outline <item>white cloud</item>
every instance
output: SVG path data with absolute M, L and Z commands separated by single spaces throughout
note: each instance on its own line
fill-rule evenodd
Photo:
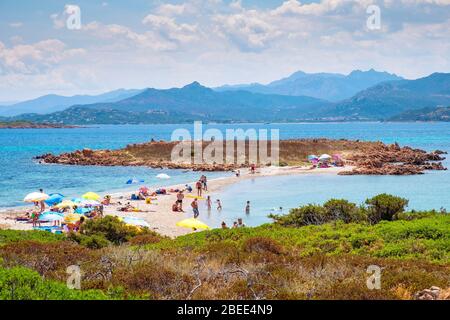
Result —
M 149 14 L 143 19 L 142 23 L 147 26 L 153 31 L 168 39 L 178 41 L 182 43 L 190 42 L 199 39 L 199 32 L 197 26 L 183 23 L 181 24 L 177 23 L 174 18 L 165 16 Z
M 31 74 L 38 73 L 44 70 L 71 58 L 85 54 L 85 49 L 68 49 L 64 43 L 59 40 L 53 39 L 48 39 L 32 44 L 21 44 L 8 48 L 3 44 L 0 45 L 0 66 L 4 73 L 8 73 Z
M 21 22 L 13 22 L 9 24 L 10 27 L 15 28 L 19 28 L 23 26 L 23 23 Z
M 314 1 L 286 0 L 276 8 L 246 7 L 246 1 L 188 0 L 175 4 L 161 4 L 149 12 L 124 14 L 136 19 L 129 23 L 124 22 L 110 23 L 109 17 L 83 24 L 81 32 L 74 33 L 52 30 L 58 40 L 46 40 L 26 45 L 18 39 L 13 45 L 0 43 L 0 82 L 4 92 L 14 92 L 14 85 L 35 86 L 37 90 L 44 90 L 46 81 L 49 88 L 62 88 L 73 93 L 102 85 L 106 90 L 121 87 L 168 87 L 181 85 L 196 80 L 211 86 L 227 83 L 255 82 L 268 82 L 298 70 L 309 72 L 337 72 L 346 73 L 356 69 L 376 68 L 413 78 L 437 71 L 450 72 L 450 39 L 448 32 L 450 25 L 448 12 L 450 0 L 326 0 Z M 372 32 L 366 28 L 367 6 L 376 2 L 381 8 L 382 30 Z M 64 15 L 60 13 L 51 17 L 55 28 L 65 28 Z M 72 81 L 70 75 L 74 69 L 79 70 Z M 64 43 L 84 50 L 69 49 Z M 108 10 L 117 10 L 111 4 Z M 15 98 L 0 96 L 4 100 Z M 80 80 L 86 76 L 86 83 Z

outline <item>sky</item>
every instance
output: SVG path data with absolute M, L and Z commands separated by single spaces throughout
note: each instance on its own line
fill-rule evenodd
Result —
M 374 69 L 397 74 L 412 80 L 436 72 L 450 72 L 450 0 L 243 0 L 187 0 L 169 1 L 147 0 L 75 0 L 0 0 L 0 101 L 19 101 L 51 93 L 64 95 L 95 94 L 120 88 L 162 88 L 179 87 L 195 81 L 210 87 L 228 84 L 253 83 L 268 83 L 300 70 L 311 73 L 330 72 L 347 74 L 356 69 L 363 70 Z

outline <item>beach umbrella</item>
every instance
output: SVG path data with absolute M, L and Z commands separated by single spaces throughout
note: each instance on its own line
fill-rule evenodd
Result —
M 210 227 L 204 223 L 194 218 L 190 218 L 178 222 L 176 225 L 180 227 L 183 227 L 193 229 L 210 229 Z
M 127 184 L 133 184 L 144 183 L 145 181 L 141 179 L 131 178 L 133 179 L 129 179 L 126 183 Z
M 80 215 L 73 214 L 69 214 L 64 217 L 64 222 L 67 224 L 71 224 L 75 223 L 80 220 Z
M 55 212 L 44 212 L 39 216 L 38 221 L 62 221 L 64 218 L 64 216 Z
M 71 208 L 76 205 L 75 203 L 69 200 L 63 200 L 62 202 L 56 205 L 55 206 L 55 207 L 60 209 L 67 208 Z
M 170 179 L 170 176 L 166 174 L 158 174 L 156 177 L 159 179 Z
M 47 205 L 52 206 L 62 202 L 64 198 L 65 197 L 61 194 L 57 193 L 52 193 L 54 194 L 50 194 L 49 197 L 45 202 Z
M 140 218 L 130 217 L 126 217 L 122 219 L 126 224 L 134 226 L 145 227 L 150 227 L 150 225 L 144 220 Z
M 88 192 L 83 195 L 82 196 L 83 199 L 92 200 L 97 200 L 101 198 L 99 195 L 93 192 Z
M 310 161 L 320 158 L 318 156 L 314 155 L 309 155 L 308 158 L 309 162 Z
M 322 154 L 319 158 L 319 160 L 328 160 L 332 158 L 330 155 L 326 154 Z
M 47 200 L 49 197 L 50 196 L 44 193 L 36 192 L 34 192 L 29 194 L 24 198 L 23 202 L 38 202 Z

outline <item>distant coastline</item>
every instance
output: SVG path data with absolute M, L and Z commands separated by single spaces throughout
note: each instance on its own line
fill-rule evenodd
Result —
M 0 122 L 0 129 L 45 129 L 50 128 L 54 129 L 67 128 L 79 128 L 79 126 L 71 125 L 58 124 L 48 123 L 37 123 L 25 121 L 14 121 L 10 122 Z

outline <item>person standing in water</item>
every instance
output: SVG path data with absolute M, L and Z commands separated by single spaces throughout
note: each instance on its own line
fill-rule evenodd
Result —
M 192 210 L 193 208 L 194 218 L 197 218 L 199 216 L 198 201 L 199 200 L 195 199 L 194 200 L 191 204 Z
M 207 209 L 210 210 L 211 210 L 212 204 L 211 198 L 208 194 L 206 202 L 207 206 Z
M 202 196 L 202 186 L 203 188 L 201 180 L 200 180 L 196 182 L 197 196 L 200 197 Z
M 216 200 L 217 206 L 217 210 L 220 211 L 222 210 L 222 205 L 220 199 L 218 199 Z
M 250 214 L 250 201 L 247 201 L 246 207 L 245 208 L 245 212 L 246 214 Z

